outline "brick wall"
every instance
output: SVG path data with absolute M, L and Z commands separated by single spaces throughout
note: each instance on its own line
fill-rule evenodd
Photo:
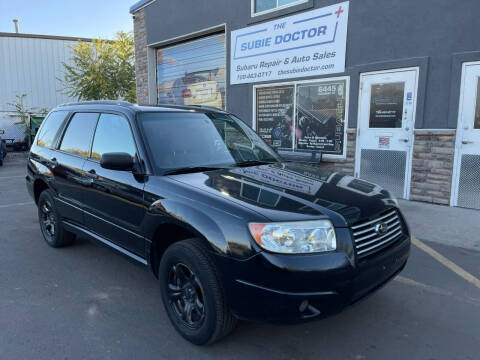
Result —
M 148 74 L 147 51 L 147 44 L 145 20 L 145 8 L 134 13 L 134 30 L 135 52 L 136 85 L 137 103 L 140 104 L 149 104 L 148 91 Z
M 326 169 L 330 171 L 336 172 L 340 172 L 344 174 L 354 176 L 355 159 L 356 141 L 356 130 L 352 129 L 347 129 L 347 159 L 325 159 L 321 164 L 322 169 Z
M 452 181 L 455 144 L 455 130 L 416 130 L 413 155 L 411 188 L 410 199 L 414 200 L 447 205 L 450 203 L 451 186 Z

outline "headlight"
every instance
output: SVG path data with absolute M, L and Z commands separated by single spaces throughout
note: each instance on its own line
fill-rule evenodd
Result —
M 334 229 L 332 223 L 328 220 L 316 220 L 314 221 L 275 223 L 250 223 L 249 226 L 250 231 L 257 244 L 266 250 L 279 253 L 309 253 L 331 251 L 336 249 L 336 238 Z

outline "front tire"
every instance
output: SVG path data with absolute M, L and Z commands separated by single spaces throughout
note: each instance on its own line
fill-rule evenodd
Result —
M 163 303 L 170 319 L 177 331 L 187 340 L 197 345 L 210 344 L 225 336 L 233 330 L 236 324 L 236 319 L 232 314 L 228 306 L 218 272 L 204 243 L 200 239 L 192 238 L 175 243 L 168 248 L 162 257 L 159 267 L 159 278 Z
M 40 194 L 38 202 L 38 215 L 41 231 L 44 239 L 48 245 L 55 248 L 68 246 L 72 244 L 75 238 L 75 235 L 69 232 L 64 229 L 59 215 L 55 206 L 54 199 L 51 190 L 46 189 Z

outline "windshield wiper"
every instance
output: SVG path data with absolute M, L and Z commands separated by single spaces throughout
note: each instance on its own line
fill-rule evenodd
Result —
M 163 175 L 173 175 L 180 174 L 193 173 L 198 172 L 215 170 L 224 169 L 224 167 L 203 166 L 194 166 L 190 167 L 186 167 L 168 170 L 164 172 L 163 171 Z
M 245 161 L 238 162 L 234 165 L 237 167 L 244 167 L 249 166 L 264 165 L 273 164 L 277 162 L 275 161 L 271 161 L 253 160 L 249 160 Z

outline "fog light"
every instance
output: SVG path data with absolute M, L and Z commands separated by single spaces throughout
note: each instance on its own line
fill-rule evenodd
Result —
M 300 304 L 299 309 L 300 312 L 304 312 L 307 308 L 309 305 L 309 304 L 308 300 L 305 300 Z

